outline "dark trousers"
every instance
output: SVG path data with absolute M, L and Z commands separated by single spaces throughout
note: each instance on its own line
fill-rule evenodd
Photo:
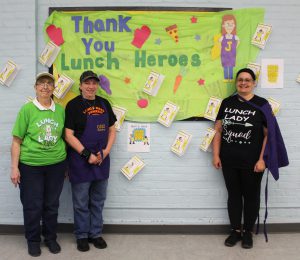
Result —
M 228 200 L 227 205 L 231 228 L 235 230 L 241 230 L 242 215 L 244 215 L 244 220 L 243 229 L 248 231 L 252 231 L 256 220 L 259 213 L 260 203 L 260 198 L 261 182 L 263 173 L 257 173 L 250 169 L 240 169 L 224 167 L 222 169 L 225 182 L 228 193 Z
M 57 236 L 56 233 L 59 202 L 59 199 L 63 186 L 66 167 L 66 162 L 64 161 L 56 164 L 44 166 L 31 166 L 20 163 L 19 168 L 21 176 L 20 187 L 20 198 L 23 205 L 23 210 L 25 234 L 28 243 L 37 242 L 41 242 L 41 231 L 40 222 L 42 219 L 42 234 L 46 240 L 44 241 L 56 240 Z

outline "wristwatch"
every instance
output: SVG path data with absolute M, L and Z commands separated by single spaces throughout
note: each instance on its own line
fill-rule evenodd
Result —
M 88 161 L 91 154 L 91 151 L 87 150 L 89 149 L 84 148 L 80 154 L 80 156 L 87 160 Z

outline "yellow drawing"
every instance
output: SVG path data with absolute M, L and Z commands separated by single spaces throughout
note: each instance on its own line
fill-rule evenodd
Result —
M 211 116 L 213 116 L 214 112 L 215 106 L 214 102 L 211 102 L 208 108 L 207 114 Z
M 3 82 L 6 81 L 13 72 L 15 68 L 16 67 L 11 64 L 9 62 L 0 74 L 0 77 Z
M 163 112 L 161 116 L 161 118 L 165 121 L 167 121 L 168 117 L 170 113 L 170 108 L 168 107 L 166 107 Z
M 271 83 L 275 83 L 277 82 L 279 73 L 278 72 L 278 65 L 274 64 L 275 65 L 267 65 L 267 73 L 268 81 Z
M 264 32 L 262 29 L 259 29 L 255 36 L 255 39 L 254 40 L 258 42 L 261 42 L 263 38 L 262 39 Z
M 215 35 L 213 39 L 214 43 L 214 45 L 212 49 L 211 50 L 211 59 L 214 60 L 220 57 L 221 51 L 221 43 L 219 41 L 220 36 L 221 38 L 221 34 L 216 34 L 218 35 Z
M 178 150 L 180 150 L 180 148 L 183 142 L 183 140 L 181 136 L 179 136 L 176 140 L 175 145 L 174 143 L 174 148 Z

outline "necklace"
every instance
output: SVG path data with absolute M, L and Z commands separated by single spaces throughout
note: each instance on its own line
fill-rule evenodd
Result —
M 83 98 L 82 98 L 85 104 L 89 106 L 87 107 L 94 107 L 96 102 L 96 97 L 94 100 L 90 100 Z

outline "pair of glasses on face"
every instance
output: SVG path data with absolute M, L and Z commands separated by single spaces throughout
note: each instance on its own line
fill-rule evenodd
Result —
M 50 82 L 52 83 L 43 82 L 45 83 L 39 82 L 41 83 L 37 83 L 37 86 L 45 88 L 45 87 L 48 88 L 53 88 L 54 87 L 54 83 Z
M 242 82 L 249 83 L 253 82 L 253 79 L 247 79 L 249 78 L 243 79 L 244 78 L 241 78 L 237 79 L 238 84 L 239 83 L 244 83 Z

